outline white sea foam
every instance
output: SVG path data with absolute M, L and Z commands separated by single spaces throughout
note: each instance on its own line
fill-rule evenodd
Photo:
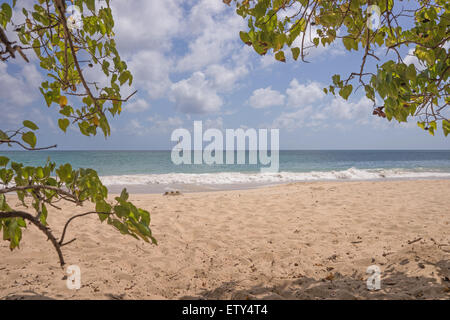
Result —
M 450 178 L 450 172 L 426 171 L 408 171 L 404 169 L 362 169 L 350 168 L 350 169 L 339 171 L 323 171 L 301 172 L 257 173 L 224 172 L 214 173 L 202 173 L 198 174 L 186 173 L 150 174 L 120 175 L 104 176 L 100 178 L 105 185 L 156 185 L 161 184 L 165 185 L 182 184 L 205 185 L 256 184 L 271 184 L 302 181 L 354 180 L 404 179 L 437 178 Z

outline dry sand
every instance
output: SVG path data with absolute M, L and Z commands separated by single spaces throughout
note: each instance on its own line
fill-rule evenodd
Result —
M 0 242 L 0 299 L 72 298 L 77 299 L 176 299 L 186 298 L 207 299 L 259 299 L 263 298 L 286 299 L 419 299 L 450 299 L 450 180 L 434 181 L 335 182 L 299 183 L 252 190 L 186 194 L 178 196 L 148 195 L 133 195 L 132 200 L 152 213 L 152 229 L 160 245 L 154 246 L 122 236 L 108 225 L 101 225 L 96 217 L 88 217 L 74 222 L 67 238 L 76 237 L 77 241 L 63 249 L 67 263 L 81 266 L 83 287 L 77 291 L 68 290 L 55 252 L 43 235 L 32 226 L 25 232 L 20 250 L 11 253 L 4 241 Z M 87 209 L 67 205 L 62 212 L 51 211 L 49 221 L 55 232 L 59 232 L 63 223 L 68 217 Z M 378 265 L 382 270 L 380 291 L 372 292 L 366 289 L 366 268 L 371 265 Z

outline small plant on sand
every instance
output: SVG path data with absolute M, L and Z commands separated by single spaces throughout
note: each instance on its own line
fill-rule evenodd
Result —
M 238 14 L 248 21 L 248 30 L 239 32 L 242 41 L 253 48 L 258 54 L 263 55 L 272 50 L 277 61 L 286 62 L 288 51 L 294 60 L 300 59 L 305 63 L 310 48 L 317 47 L 325 47 L 341 41 L 346 51 L 362 52 L 362 62 L 344 79 L 338 73 L 332 77 L 333 84 L 324 89 L 325 93 L 338 93 L 345 100 L 359 88 L 363 89 L 367 98 L 373 101 L 373 115 L 405 123 L 409 118 L 417 119 L 418 126 L 434 135 L 439 123 L 446 137 L 450 132 L 450 116 L 449 112 L 450 90 L 448 79 L 450 72 L 450 1 L 444 0 L 394 1 L 389 0 L 222 0 L 227 4 L 236 3 Z
M 0 8 L 0 58 L 4 64 L 11 59 L 23 59 L 28 62 L 34 54 L 41 68 L 48 76 L 39 88 L 48 107 L 56 106 L 61 117 L 58 121 L 59 128 L 65 133 L 69 126 L 77 126 L 82 134 L 89 136 L 96 135 L 99 129 L 105 137 L 111 135 L 108 119 L 121 113 L 122 106 L 131 96 L 122 99 L 121 87 L 126 84 L 131 85 L 133 78 L 125 62 L 121 60 L 115 44 L 113 28 L 114 22 L 108 0 L 99 5 L 96 0 L 35 0 L 32 9 L 18 8 L 15 1 L 3 2 Z M 101 182 L 96 171 L 89 169 L 74 170 L 70 164 L 57 166 L 49 161 L 43 166 L 33 167 L 10 161 L 7 157 L 0 156 L 0 229 L 3 233 L 3 240 L 9 241 L 11 251 L 19 246 L 28 221 L 46 235 L 58 253 L 60 265 L 65 264 L 61 248 L 76 239 L 65 240 L 67 228 L 74 219 L 96 214 L 101 221 L 111 225 L 123 234 L 157 244 L 149 228 L 150 216 L 148 211 L 138 208 L 128 201 L 128 194 L 125 189 L 112 203 L 108 199 L 108 190 Z M 25 120 L 21 128 L 10 130 L 0 128 L 0 145 L 19 146 L 26 150 L 42 150 L 56 147 L 37 147 L 36 132 L 39 128 L 33 121 Z M 49 207 L 61 210 L 59 204 L 65 201 L 80 205 L 89 202 L 95 204 L 95 209 L 72 217 L 65 223 L 58 238 L 47 222 Z M 90 69 L 90 74 L 104 74 L 104 79 L 88 79 L 85 71 Z M 11 203 L 18 198 L 23 210 L 16 210 Z M 10 194 L 15 194 L 17 198 L 11 198 Z M 15 41 L 10 39 L 17 36 Z

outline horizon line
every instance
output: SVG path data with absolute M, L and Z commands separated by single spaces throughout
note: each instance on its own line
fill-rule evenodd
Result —
M 38 150 L 31 150 L 13 149 L 11 150 L 0 150 L 0 152 L 49 152 L 62 152 L 66 151 L 71 152 L 77 151 L 90 152 L 88 151 L 95 152 L 103 151 L 106 152 L 112 152 L 116 151 L 123 152 L 131 151 L 148 152 L 154 151 L 155 152 L 164 152 L 168 151 L 170 152 L 174 149 L 60 149 Z M 328 149 L 324 148 L 322 149 L 281 149 L 278 151 L 342 151 L 450 151 L 450 147 L 449 149 L 393 149 L 395 148 L 387 149 Z M 223 149 L 220 151 L 270 151 L 270 149 L 266 150 L 247 150 L 249 149 L 229 150 Z M 192 149 L 188 151 L 204 151 L 204 149 L 201 150 L 197 149 Z

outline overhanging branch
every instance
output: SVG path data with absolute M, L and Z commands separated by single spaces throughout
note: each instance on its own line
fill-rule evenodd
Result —
M 30 214 L 25 212 L 19 211 L 14 211 L 10 212 L 0 212 L 0 219 L 9 218 L 21 218 L 25 220 L 29 221 L 45 234 L 52 243 L 58 255 L 61 267 L 65 266 L 64 258 L 61 250 L 61 246 L 56 239 L 49 228 L 43 225 L 37 218 Z

